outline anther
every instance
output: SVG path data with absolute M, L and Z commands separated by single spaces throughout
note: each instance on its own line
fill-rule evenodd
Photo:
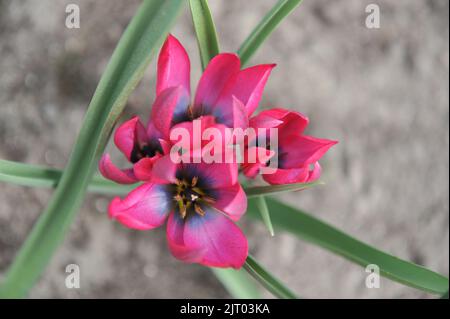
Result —
M 199 206 L 200 205 L 194 204 L 194 208 L 196 213 L 197 213 L 201 216 L 204 216 L 205 215 L 205 211 Z

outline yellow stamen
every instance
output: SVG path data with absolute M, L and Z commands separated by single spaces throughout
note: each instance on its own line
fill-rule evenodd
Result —
M 180 214 L 183 219 L 185 218 L 187 213 L 187 209 L 183 202 L 184 201 L 178 201 L 179 209 Z
M 209 203 L 210 204 L 216 203 L 214 202 L 216 201 L 212 198 L 208 196 L 202 196 L 201 199 L 202 200 L 205 202 Z
M 196 204 L 194 204 L 195 212 L 199 214 L 200 216 L 204 216 L 205 214 L 204 210 L 198 205 Z

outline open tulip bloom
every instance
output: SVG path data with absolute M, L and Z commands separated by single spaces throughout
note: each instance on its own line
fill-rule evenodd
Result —
M 120 169 L 112 163 L 108 154 L 104 155 L 99 163 L 99 170 L 105 177 L 118 183 L 127 184 L 143 182 L 127 195 L 124 199 L 114 198 L 109 207 L 109 215 L 127 227 L 139 230 L 148 230 L 161 226 L 167 221 L 167 238 L 169 249 L 176 258 L 189 263 L 199 263 L 207 266 L 240 268 L 244 263 L 248 254 L 248 244 L 243 232 L 235 224 L 245 212 L 247 207 L 247 198 L 238 180 L 239 170 L 248 178 L 255 178 L 259 173 L 268 184 L 306 183 L 317 180 L 321 175 L 320 158 L 337 142 L 303 135 L 308 123 L 308 118 L 299 113 L 279 108 L 267 110 L 254 115 L 274 64 L 264 64 L 241 69 L 239 56 L 231 53 L 220 53 L 212 59 L 201 77 L 192 104 L 190 85 L 190 61 L 185 49 L 175 37 L 169 35 L 161 50 L 158 61 L 156 96 L 148 123 L 144 125 L 138 117 L 134 117 L 121 125 L 115 132 L 114 142 L 130 163 L 130 168 Z M 212 128 L 222 134 L 228 129 L 253 130 L 257 133 L 243 143 L 244 157 L 241 163 L 235 155 L 232 161 L 224 161 L 230 156 L 219 156 L 223 162 L 204 161 L 203 142 L 199 142 L 200 150 L 193 147 L 181 147 L 173 132 L 183 128 L 191 135 L 188 145 L 196 143 L 195 131 L 197 126 L 200 133 Z M 220 136 L 216 143 L 237 144 L 237 139 Z M 270 130 L 277 130 L 276 142 L 268 138 Z M 253 150 L 256 155 L 251 162 L 249 155 Z M 220 153 L 226 148 L 222 145 L 218 148 Z M 269 165 L 274 169 L 270 171 L 264 171 Z

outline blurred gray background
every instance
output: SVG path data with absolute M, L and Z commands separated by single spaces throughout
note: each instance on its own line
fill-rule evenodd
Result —
M 284 199 L 362 240 L 383 250 L 425 266 L 448 276 L 449 268 L 449 46 L 449 2 L 445 0 L 327 0 L 304 0 L 303 4 L 283 22 L 256 54 L 251 63 L 278 63 L 267 85 L 261 108 L 286 107 L 303 112 L 311 118 L 310 134 L 341 141 L 323 159 L 325 185 L 294 195 L 283 195 Z M 83 0 L 0 1 L 0 158 L 61 168 L 65 165 L 96 84 L 123 30 L 135 11 L 139 1 Z M 30 296 L 36 298 L 111 298 L 219 298 L 229 296 L 209 270 L 196 265 L 185 265 L 175 260 L 166 249 L 164 230 L 141 232 L 126 229 L 108 219 L 106 213 L 109 197 L 89 195 L 68 236 Z M 249 239 L 251 253 L 302 297 L 347 298 L 430 298 L 428 294 L 382 279 L 380 289 L 366 289 L 364 269 L 319 248 L 303 242 L 279 230 L 272 239 L 263 225 L 244 218 L 242 225 Z M 0 183 L 0 279 L 35 221 L 50 198 L 51 190 L 29 188 Z M 223 51 L 234 51 L 276 0 L 210 0 Z M 129 100 L 125 115 L 138 114 L 145 118 L 154 97 L 155 65 L 153 61 L 142 82 Z M 187 5 L 173 31 L 187 48 L 192 60 L 192 83 L 194 87 L 200 75 L 198 51 Z M 70 290 L 65 287 L 65 268 L 70 262 L 81 266 L 81 289 Z M 365 28 L 365 6 L 374 2 L 381 7 L 381 29 Z M 81 29 L 65 28 L 65 6 L 70 3 L 79 4 L 81 12 Z M 117 161 L 120 157 L 117 150 L 109 146 Z

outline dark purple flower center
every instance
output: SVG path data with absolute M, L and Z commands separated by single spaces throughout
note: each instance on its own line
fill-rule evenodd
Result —
M 202 188 L 199 182 L 199 178 L 195 176 L 191 179 L 186 178 L 178 179 L 178 177 L 174 186 L 174 194 L 173 198 L 177 204 L 177 208 L 180 215 L 183 219 L 193 214 L 197 214 L 201 216 L 205 216 L 205 212 L 203 209 L 204 205 L 211 204 L 215 201 L 212 197 L 208 196 L 208 192 Z
M 184 122 L 190 122 L 201 117 L 202 116 L 210 115 L 214 115 L 216 118 L 217 122 L 220 122 L 220 116 L 217 116 L 217 114 L 213 114 L 211 110 L 207 107 L 203 105 L 200 106 L 195 108 L 190 104 L 187 107 L 183 112 L 176 113 L 173 118 L 172 125 L 178 124 Z
M 135 143 L 133 150 L 130 157 L 130 160 L 133 164 L 137 162 L 141 159 L 146 157 L 150 158 L 153 157 L 158 154 L 162 154 L 163 152 L 162 148 L 159 142 L 160 141 L 151 141 L 150 143 L 146 144 L 139 145 L 139 143 Z

